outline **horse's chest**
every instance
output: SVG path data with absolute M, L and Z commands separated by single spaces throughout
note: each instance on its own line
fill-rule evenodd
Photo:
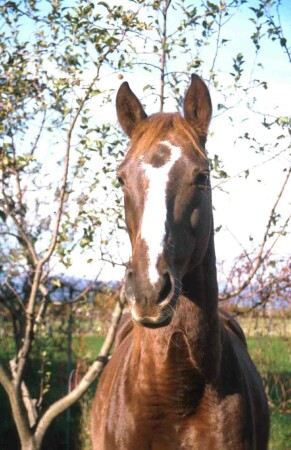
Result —
M 123 413 L 108 432 L 107 436 L 111 444 L 108 448 L 112 449 L 127 450 L 216 450 L 245 450 L 249 448 L 242 443 L 243 425 L 243 418 L 236 417 L 240 408 L 240 401 L 239 397 L 232 399 L 227 406 L 228 414 L 223 414 L 222 410 L 225 409 L 217 399 L 205 391 L 198 404 L 194 407 L 192 412 L 182 414 L 183 402 L 175 404 L 166 402 L 161 398 L 150 397 L 151 401 L 140 396 L 137 402 L 127 402 L 127 406 L 123 409 Z M 115 412 L 115 418 L 118 419 L 116 415 L 116 407 Z

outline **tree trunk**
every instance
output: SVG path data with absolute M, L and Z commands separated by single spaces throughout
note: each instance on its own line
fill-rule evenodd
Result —
M 34 441 L 34 440 L 33 436 L 30 440 L 23 443 L 21 443 L 21 450 L 40 450 L 41 448 L 41 446 L 36 445 Z

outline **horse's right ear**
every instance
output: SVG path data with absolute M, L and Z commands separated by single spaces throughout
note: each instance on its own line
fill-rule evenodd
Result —
M 116 101 L 117 114 L 119 122 L 122 128 L 129 137 L 131 137 L 134 130 L 138 123 L 142 121 L 147 116 L 139 100 L 131 90 L 127 82 L 123 82 L 118 91 Z
M 211 118 L 212 113 L 212 109 L 211 100 L 208 88 L 202 79 L 196 74 L 192 74 L 191 79 L 191 84 L 186 93 L 184 103 L 184 116 L 187 121 L 194 126 L 197 133 L 201 141 L 205 143 L 209 125 Z

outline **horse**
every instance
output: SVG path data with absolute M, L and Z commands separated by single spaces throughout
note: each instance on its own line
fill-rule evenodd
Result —
M 126 156 L 118 170 L 117 177 L 124 194 L 125 219 L 132 247 L 132 256 L 127 266 L 124 285 L 130 316 L 122 325 L 116 347 L 100 378 L 91 413 L 91 437 L 93 450 L 266 450 L 268 445 L 269 423 L 268 405 L 260 376 L 248 353 L 243 331 L 232 317 L 218 308 L 218 286 L 216 268 L 209 162 L 206 155 L 205 145 L 212 112 L 211 99 L 207 85 L 194 73 L 184 99 L 184 113 L 159 113 L 147 116 L 139 100 L 125 81 L 119 88 L 116 98 L 118 121 L 130 140 Z

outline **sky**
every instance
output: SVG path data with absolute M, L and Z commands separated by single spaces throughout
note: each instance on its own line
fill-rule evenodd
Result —
M 290 151 L 285 152 L 278 158 L 270 159 L 273 154 L 279 152 L 287 142 L 279 142 L 278 148 L 274 149 L 272 145 L 276 146 L 279 129 L 269 131 L 261 123 L 264 116 L 290 116 L 290 102 L 291 82 L 290 63 L 277 42 L 265 41 L 256 60 L 254 46 L 250 38 L 254 28 L 250 19 L 251 15 L 248 5 L 244 5 L 240 10 L 223 29 L 223 38 L 228 40 L 227 45 L 219 51 L 216 63 L 219 81 L 225 85 L 229 84 L 228 99 L 224 99 L 217 89 L 210 87 L 214 111 L 207 147 L 210 156 L 217 154 L 223 162 L 223 167 L 231 177 L 227 182 L 218 186 L 220 180 L 212 179 L 215 227 L 222 227 L 216 235 L 216 251 L 218 261 L 225 261 L 230 267 L 233 259 L 245 249 L 251 250 L 254 241 L 258 244 L 262 240 L 270 212 L 283 182 L 283 169 L 290 166 Z M 125 267 L 100 263 L 98 249 L 77 256 L 72 266 L 65 270 L 66 275 L 93 277 L 103 269 L 98 278 L 106 281 L 122 279 Z M 252 113 L 246 103 L 252 99 L 243 97 L 240 91 L 235 91 L 229 72 L 233 56 L 242 52 L 244 57 L 245 77 L 250 76 L 265 80 L 268 84 L 268 89 L 256 88 L 253 94 L 256 98 L 255 108 L 260 114 Z M 159 91 L 159 77 L 136 66 L 129 72 L 120 72 L 123 77 L 122 81 L 128 81 L 132 89 L 145 105 L 148 114 L 157 112 L 158 107 L 154 96 L 149 96 L 143 87 L 149 84 L 154 85 L 155 93 Z M 96 121 L 111 121 L 116 125 L 117 119 L 114 104 L 109 104 L 101 109 L 93 100 L 89 106 L 96 115 Z M 281 22 L 287 42 L 291 42 L 291 2 L 284 0 L 281 3 Z M 258 141 L 269 143 L 271 147 L 263 156 L 255 153 L 248 140 L 236 139 L 240 135 L 246 132 L 255 136 Z M 129 238 L 123 234 L 119 236 L 122 241 L 117 250 L 115 240 L 108 244 L 117 255 L 117 260 L 126 261 L 130 256 Z M 105 89 L 109 87 L 116 93 L 122 80 L 114 72 L 107 71 L 101 80 L 100 87 Z M 47 167 L 53 160 L 59 149 L 56 144 L 53 148 L 43 141 L 43 160 Z M 280 211 L 285 218 L 290 213 L 291 192 L 289 183 L 281 202 Z M 280 240 L 275 249 L 277 255 L 289 255 L 291 246 L 290 235 Z M 207 68 L 215 56 L 215 46 L 211 44 L 201 52 Z M 178 70 L 188 56 L 181 53 L 177 59 L 169 61 L 167 69 Z M 175 30 L 180 17 L 175 13 L 171 13 L 167 32 Z M 111 201 L 96 190 L 94 194 L 99 204 Z M 173 100 L 168 97 L 164 111 L 172 111 L 176 108 Z M 223 114 L 217 108 L 217 103 L 226 103 L 231 109 Z M 51 172 L 51 181 L 57 180 L 61 174 L 61 170 L 54 168 Z M 235 176 L 254 166 L 247 178 Z M 54 272 L 64 272 L 64 266 L 56 264 Z M 84 74 L 84 84 L 91 79 L 92 73 Z M 106 223 L 103 229 L 95 232 L 106 234 Z M 94 162 L 100 165 L 104 164 L 100 158 Z M 114 4 L 124 4 L 124 1 L 116 0 Z M 191 52 L 195 57 L 194 43 Z M 145 56 L 140 54 L 141 62 Z M 88 259 L 92 259 L 91 264 L 87 263 Z
M 247 179 L 234 178 L 221 186 L 224 192 L 215 187 L 220 181 L 212 179 L 215 227 L 222 227 L 215 237 L 217 261 L 226 261 L 226 266 L 231 266 L 233 260 L 246 249 L 251 250 L 254 241 L 258 244 L 262 241 L 270 213 L 282 185 L 284 177 L 283 169 L 290 166 L 290 151 L 285 152 L 278 158 L 268 161 L 274 151 L 266 152 L 265 156 L 257 155 L 246 140 L 235 140 L 240 133 L 247 131 L 263 142 L 275 143 L 280 130 L 268 131 L 261 123 L 262 116 L 257 117 L 249 111 L 243 98 L 239 98 L 234 94 L 234 102 L 241 102 L 231 113 L 235 126 L 231 124 L 227 114 L 215 117 L 218 112 L 214 106 L 220 101 L 219 94 L 212 87 L 210 90 L 214 107 L 214 117 L 210 129 L 210 135 L 207 145 L 210 154 L 217 153 L 223 162 L 227 173 L 233 176 L 255 166 Z M 263 61 L 263 67 L 255 67 L 259 77 L 267 81 L 269 89 L 257 88 L 253 95 L 257 97 L 256 108 L 260 113 L 272 116 L 290 116 L 290 105 L 291 79 L 290 64 L 287 57 L 282 51 L 278 43 L 269 41 L 262 46 L 258 62 Z M 244 18 L 249 17 L 249 11 L 246 7 L 230 21 L 224 38 L 232 40 L 219 55 L 218 65 L 220 69 L 220 77 L 226 77 L 223 68 L 236 53 L 243 52 L 245 60 L 246 72 L 250 71 L 255 57 L 253 45 L 250 38 L 253 24 Z M 150 113 L 156 112 L 157 105 L 148 103 L 144 96 L 143 86 L 154 81 L 150 74 L 138 74 L 134 72 L 124 75 L 124 79 L 129 82 L 132 89 L 140 99 L 146 102 L 146 111 Z M 289 19 L 291 15 L 291 4 L 287 1 L 282 1 L 281 18 L 283 29 L 288 41 L 291 42 L 291 31 Z M 284 218 L 290 214 L 291 185 L 290 181 L 278 208 Z M 291 245 L 290 235 L 278 241 L 274 251 L 277 256 L 282 255 L 289 257 Z M 118 278 L 123 277 L 123 268 L 116 267 L 113 274 Z M 102 275 L 105 279 L 111 278 L 113 273 L 111 269 L 105 269 Z M 172 111 L 174 106 L 169 99 L 166 105 L 166 111 Z M 112 85 L 117 91 L 120 80 L 112 79 Z M 214 48 L 208 48 L 209 59 L 213 57 Z M 130 255 L 129 244 L 124 253 Z M 171 27 L 175 27 L 175 16 Z

